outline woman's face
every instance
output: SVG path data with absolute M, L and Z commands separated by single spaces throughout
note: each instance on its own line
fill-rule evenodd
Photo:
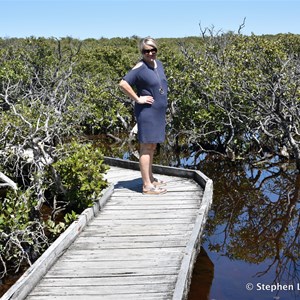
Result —
M 143 56 L 143 58 L 145 61 L 152 62 L 156 59 L 157 50 L 154 46 L 148 45 L 144 45 L 142 52 Z

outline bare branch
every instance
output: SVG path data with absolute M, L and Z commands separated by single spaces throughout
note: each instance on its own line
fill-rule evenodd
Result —
M 9 178 L 4 174 L 1 171 L 0 173 L 0 180 L 1 180 L 6 183 L 5 184 L 1 184 L 0 182 L 0 187 L 4 187 L 6 186 L 12 188 L 13 190 L 17 190 L 18 188 L 16 183 Z

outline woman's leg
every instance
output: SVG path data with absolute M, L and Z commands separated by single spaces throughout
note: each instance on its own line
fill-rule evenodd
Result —
M 154 154 L 156 148 L 156 144 L 140 144 L 140 169 L 142 177 L 143 183 L 143 193 L 150 194 L 163 194 L 167 192 L 167 190 L 159 187 L 152 181 L 154 180 L 152 172 L 152 166 Z
M 150 160 L 149 173 L 149 177 L 152 184 L 154 180 L 154 178 L 152 168 L 153 163 L 154 155 L 156 148 L 157 145 L 156 144 L 152 144 L 152 151 L 150 155 Z
M 143 182 L 143 186 L 147 188 L 152 186 L 152 182 L 151 181 L 153 176 L 152 173 L 152 166 L 154 153 L 156 145 L 154 144 L 140 144 L 140 157 L 139 161 L 141 174 Z
M 152 154 L 150 158 L 151 163 L 150 161 L 149 176 L 150 180 L 152 184 L 153 185 L 157 187 L 165 186 L 166 184 L 166 182 L 154 178 L 152 169 L 153 163 L 154 154 L 157 146 L 157 144 L 153 144 L 153 149 Z

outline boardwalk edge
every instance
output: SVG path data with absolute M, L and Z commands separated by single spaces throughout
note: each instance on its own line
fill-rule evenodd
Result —
M 102 191 L 102 196 L 97 200 L 93 206 L 84 210 L 80 215 L 77 220 L 72 223 L 51 245 L 40 257 L 37 261 L 32 264 L 13 286 L 1 297 L 1 300 L 20 300 L 24 299 L 53 265 L 57 260 L 72 243 L 83 229 L 105 205 L 107 201 L 113 193 L 114 187 L 115 186 L 111 185 Z
M 185 255 L 183 258 L 180 271 L 179 272 L 172 300 L 182 300 L 187 299 L 190 287 L 190 283 L 195 262 L 200 251 L 201 243 L 201 237 L 202 237 L 209 210 L 211 206 L 213 197 L 213 182 L 210 178 L 206 182 L 202 201 L 195 223 L 190 239 L 186 247 L 185 251 Z

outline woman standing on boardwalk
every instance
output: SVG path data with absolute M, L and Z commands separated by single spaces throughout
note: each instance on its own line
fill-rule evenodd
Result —
M 162 194 L 168 191 L 160 186 L 165 186 L 165 182 L 155 179 L 152 172 L 152 167 L 154 154 L 157 144 L 164 142 L 165 138 L 166 115 L 167 101 L 167 81 L 162 63 L 156 59 L 158 49 L 156 41 L 152 37 L 148 37 L 141 40 L 139 45 L 139 49 L 142 55 L 142 59 L 124 76 L 119 85 L 123 92 L 133 100 L 135 101 L 135 115 L 138 126 L 138 138 L 140 145 L 140 157 L 139 161 L 143 184 L 143 194 Z

